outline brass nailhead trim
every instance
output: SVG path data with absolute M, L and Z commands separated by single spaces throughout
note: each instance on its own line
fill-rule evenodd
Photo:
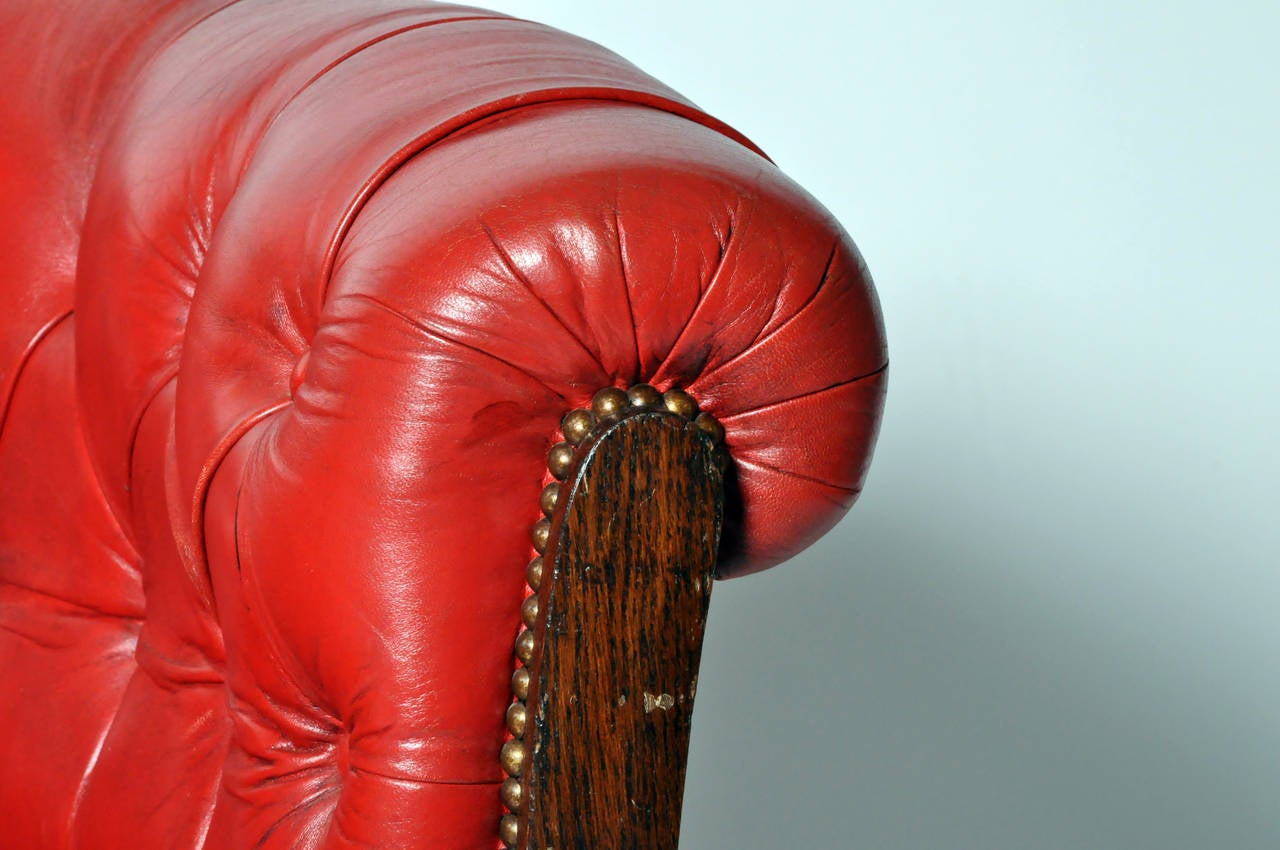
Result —
M 518 816 L 512 814 L 508 814 L 503 816 L 500 822 L 499 832 L 501 840 L 509 847 L 514 847 L 518 839 Z
M 576 449 L 589 439 L 600 425 L 607 425 L 634 413 L 664 409 L 694 423 L 720 446 L 724 438 L 724 427 L 708 413 L 700 412 L 697 402 L 686 392 L 675 388 L 662 392 L 647 384 L 637 384 L 626 390 L 609 386 L 595 393 L 589 407 L 572 410 L 562 418 L 560 426 L 564 441 L 553 446 L 547 457 L 548 470 L 556 480 L 545 486 L 540 497 L 540 508 L 543 515 L 530 530 L 533 547 L 538 554 L 528 565 L 526 575 L 528 586 L 535 594 L 526 597 L 521 607 L 521 621 L 524 626 L 516 639 L 515 655 L 522 662 L 512 675 L 511 686 L 514 699 L 507 711 L 506 724 L 513 737 L 503 744 L 500 757 L 502 767 L 508 778 L 502 784 L 500 794 L 508 813 L 501 818 L 498 835 L 507 847 L 516 848 L 519 837 L 519 815 L 522 803 L 521 775 L 524 767 L 524 739 L 530 725 L 527 708 L 530 680 L 528 665 L 536 649 L 534 630 L 538 615 L 537 592 L 541 586 L 545 568 L 543 556 L 550 539 L 551 518 L 563 490 L 560 482 L 566 479 L 577 458 Z
M 509 777 L 503 783 L 501 787 L 501 797 L 504 805 L 512 812 L 519 811 L 522 797 L 522 791 L 520 782 L 517 778 Z

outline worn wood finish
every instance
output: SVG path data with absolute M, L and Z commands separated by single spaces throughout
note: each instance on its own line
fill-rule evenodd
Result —
M 633 415 L 605 429 L 580 451 L 555 514 L 546 562 L 554 572 L 541 584 L 526 733 L 519 846 L 530 850 L 676 850 L 692 711 L 723 510 L 722 457 L 711 436 L 679 415 L 654 411 Z

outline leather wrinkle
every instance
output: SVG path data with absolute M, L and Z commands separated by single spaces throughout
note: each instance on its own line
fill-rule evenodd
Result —
M 184 245 L 195 247 L 197 256 L 190 257 L 192 265 L 185 265 L 173 256 L 171 252 L 161 245 L 156 235 L 135 220 L 131 222 L 134 232 L 144 245 L 151 250 L 152 255 L 163 261 L 174 274 L 173 278 L 162 282 L 186 281 L 191 285 L 176 287 L 177 293 L 190 303 L 194 296 L 195 288 L 208 246 L 204 234 L 192 231 L 192 223 L 205 217 L 191 214 L 183 219 L 183 224 L 186 229 Z M 206 198 L 212 195 L 212 186 L 205 186 Z
M 777 314 L 777 302 L 775 298 L 773 311 L 768 321 L 764 322 L 752 341 L 743 350 L 699 375 L 699 380 L 708 379 L 721 370 L 751 355 L 761 345 L 767 342 L 795 322 L 818 297 L 828 282 L 832 268 L 842 241 L 837 237 L 833 244 L 818 284 L 791 316 L 775 328 L 768 330 Z
M 272 727 L 283 743 L 273 747 L 271 755 L 265 755 L 241 747 L 240 751 L 255 767 L 265 772 L 265 775 L 257 776 L 250 787 L 252 791 L 275 788 L 310 779 L 331 780 L 340 778 L 333 755 L 336 745 L 333 740 L 319 740 L 308 746 L 300 744 L 290 738 L 289 734 L 278 726 Z M 281 772 L 271 772 L 279 764 L 272 757 L 284 754 L 305 759 L 295 767 Z M 232 782 L 228 786 L 228 791 L 241 802 L 253 804 L 255 798 L 238 792 L 238 783 Z M 242 717 L 247 717 L 246 709 L 238 708 L 233 712 Z M 253 723 L 262 713 L 258 713 L 247 722 Z
M 314 755 L 317 761 L 306 763 L 295 769 L 280 773 L 258 776 L 250 787 L 253 792 L 283 787 L 299 781 L 329 781 L 324 790 L 332 790 L 335 786 L 332 782 L 340 777 L 333 764 L 326 760 L 326 753 L 318 751 L 313 754 L 304 749 L 293 748 L 288 751 L 292 754 Z M 257 802 L 253 796 L 240 793 L 237 789 L 238 782 L 229 782 L 227 787 L 230 795 L 240 802 L 251 805 Z M 242 750 L 247 758 L 260 768 L 269 768 L 275 765 L 269 758 Z
M 296 708 L 281 702 L 267 688 L 255 691 L 256 696 L 264 700 L 274 715 L 260 710 L 255 706 L 236 699 L 228 680 L 228 712 L 232 719 L 233 731 L 236 720 L 258 729 L 269 729 L 279 741 L 271 747 L 271 754 L 264 754 L 242 746 L 238 748 L 244 757 L 268 773 L 254 782 L 253 789 L 286 785 L 297 780 L 300 776 L 333 774 L 336 762 L 333 757 L 338 737 L 345 731 L 341 725 L 326 724 Z M 270 772 L 279 763 L 273 759 L 283 754 L 296 757 L 301 762 L 289 770 L 281 772 Z M 242 802 L 253 803 L 252 798 L 241 794 L 235 794 Z M 294 725 L 293 729 L 288 728 L 276 720 L 284 720 Z M 234 732 L 229 743 L 236 744 Z
M 459 347 L 500 363 L 532 380 L 566 404 L 570 403 L 566 395 L 552 387 L 543 380 L 522 367 L 490 352 L 449 336 L 429 327 L 423 322 L 410 316 L 397 308 L 368 293 L 352 293 L 341 296 L 338 300 L 359 300 L 368 302 L 378 309 L 407 324 L 425 336 L 434 340 Z
M 861 491 L 857 488 L 852 488 L 825 480 L 821 478 L 791 470 L 785 469 L 769 463 L 747 457 L 735 456 L 733 463 L 754 467 L 788 477 L 800 479 L 851 495 L 856 495 Z
M 6 579 L 3 583 L 5 586 L 21 592 L 37 595 L 57 602 L 75 609 L 77 616 L 90 616 L 110 620 L 116 620 L 128 623 L 142 624 L 146 615 L 137 616 L 106 611 L 69 600 L 46 591 Z M 0 622 L 0 628 L 6 628 L 7 624 Z M 23 634 L 10 629 L 14 634 Z M 68 615 L 73 612 L 61 612 Z
M 489 225 L 481 219 L 480 226 L 493 246 L 502 262 L 512 276 L 543 308 L 546 312 L 599 368 L 602 376 L 609 374 L 598 355 L 576 334 L 568 326 L 559 315 L 535 289 L 525 274 L 516 264 L 510 254 L 501 243 Z
M 815 396 L 877 377 L 886 371 L 889 365 L 886 360 L 882 365 L 868 372 L 846 379 L 841 380 L 820 388 L 788 397 L 766 404 L 755 407 L 724 414 L 719 417 L 723 423 L 739 418 L 758 413 L 773 410 Z
M 106 611 L 93 606 L 67 599 L 42 589 L 15 582 L 10 579 L 4 579 L 0 585 L 13 589 L 21 593 L 28 593 L 43 598 L 51 600 L 70 609 L 60 613 L 78 616 L 89 616 L 111 620 L 130 621 L 140 624 L 145 619 L 145 615 L 135 615 Z
M 147 655 L 160 660 L 167 669 L 189 671 L 196 674 L 216 672 L 211 665 L 205 665 L 180 661 L 172 656 L 158 651 L 140 636 L 139 644 L 134 655 L 139 659 L 138 666 L 140 671 L 146 673 L 153 683 L 160 689 L 171 693 L 175 693 L 186 687 L 221 686 L 225 684 L 225 677 L 221 676 L 213 677 L 196 675 L 178 680 L 171 677 L 162 677 L 144 661 Z
M 639 335 L 626 266 L 624 238 L 620 222 L 619 203 L 620 199 L 615 193 L 615 201 L 613 211 L 614 238 L 616 243 L 623 294 L 627 308 L 629 322 L 631 327 L 634 347 L 634 365 L 629 382 L 640 380 L 642 367 L 640 351 Z
M 393 775 L 388 773 L 353 764 L 349 766 L 350 775 L 367 775 L 396 784 L 408 786 L 447 786 L 451 787 L 482 786 L 492 786 L 497 787 L 502 784 L 502 780 L 444 780 Z
M 735 244 L 733 238 L 735 231 L 735 218 L 741 215 L 741 209 L 738 205 L 727 221 L 724 235 L 720 239 L 720 251 L 715 265 L 693 308 L 663 360 L 653 374 L 663 374 L 669 365 L 672 356 L 678 349 L 709 296 L 721 277 L 729 251 Z M 700 367 L 697 372 L 702 373 Z
M 2 585 L 20 593 L 29 594 L 52 600 L 62 605 L 67 606 L 73 610 L 60 612 L 64 616 L 91 616 L 96 618 L 121 621 L 122 623 L 140 626 L 144 618 L 103 611 L 68 600 L 39 589 L 5 580 Z M 55 643 L 21 630 L 17 625 L 0 619 L 0 629 L 42 648 L 52 650 L 63 648 L 65 644 Z
M 294 816 L 307 811 L 326 798 L 331 797 L 340 797 L 343 789 L 343 785 L 339 784 L 325 788 L 297 801 L 268 826 L 254 845 L 255 850 L 260 850 L 266 846 L 276 831 Z M 339 801 L 335 799 L 330 809 L 329 814 L 331 823 L 337 811 Z
M 0 629 L 38 647 L 48 650 L 54 650 L 62 648 L 63 644 L 52 642 L 20 630 L 13 625 L 4 621 L 0 621 Z

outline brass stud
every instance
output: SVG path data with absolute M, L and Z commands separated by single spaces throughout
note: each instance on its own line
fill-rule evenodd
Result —
M 647 384 L 636 384 L 626 392 L 631 406 L 641 408 L 660 408 L 663 404 L 663 395 L 653 387 Z
M 502 768 L 509 776 L 519 777 L 522 769 L 524 756 L 523 743 L 516 739 L 512 739 L 505 742 L 501 749 L 500 757 Z
M 544 560 L 542 556 L 538 556 L 531 560 L 527 568 L 526 575 L 528 586 L 537 591 L 542 583 Z
M 540 554 L 545 552 L 550 536 L 550 529 L 551 525 L 550 520 L 544 517 L 538 520 L 534 525 L 531 534 L 532 542 L 535 550 Z
M 519 819 L 515 815 L 509 814 L 503 816 L 500 822 L 499 833 L 501 840 L 509 847 L 516 847 L 519 835 Z
M 512 812 L 516 812 L 520 810 L 522 798 L 522 791 L 520 781 L 512 777 L 508 777 L 503 783 L 501 787 L 500 793 L 503 804 Z
M 516 641 L 515 648 L 516 656 L 523 662 L 527 664 L 532 657 L 535 645 L 534 636 L 532 631 L 526 629 L 520 633 Z
M 558 482 L 550 482 L 543 490 L 540 499 L 540 506 L 542 511 L 547 517 L 551 516 L 558 502 L 560 493 L 560 486 Z
M 595 417 L 589 410 L 580 409 L 569 412 L 562 420 L 561 430 L 566 440 L 575 446 L 580 444 L 591 435 L 595 427 Z
M 718 444 L 723 441 L 725 433 L 723 427 L 715 418 L 704 412 L 699 414 L 694 421 L 697 426 L 711 437 L 714 443 Z
M 628 407 L 629 399 L 626 392 L 616 387 L 610 387 L 599 390 L 592 398 L 591 408 L 597 418 L 604 418 L 616 416 Z
M 667 410 L 686 419 L 692 419 L 698 414 L 698 406 L 695 400 L 687 393 L 678 389 L 671 389 L 663 394 L 663 402 Z
M 523 738 L 526 730 L 527 712 L 525 704 L 517 701 L 510 704 L 506 713 L 506 724 L 509 731 L 517 738 Z
M 531 595 L 526 598 L 521 607 L 521 617 L 526 626 L 532 629 L 537 619 L 539 607 L 537 595 Z
M 561 480 L 566 478 L 570 470 L 574 457 L 574 447 L 566 442 L 561 442 L 552 447 L 548 454 L 547 466 L 553 476 Z
M 530 681 L 530 676 L 527 668 L 521 667 L 513 673 L 511 685 L 513 694 L 520 700 L 527 700 L 529 691 Z

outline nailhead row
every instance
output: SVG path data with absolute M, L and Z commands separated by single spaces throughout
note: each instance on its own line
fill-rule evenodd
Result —
M 625 390 L 615 387 L 604 388 L 595 393 L 589 407 L 572 410 L 563 417 L 560 427 L 564 440 L 553 446 L 548 453 L 547 468 L 555 480 L 545 485 L 540 498 L 541 517 L 533 526 L 531 536 L 536 555 L 527 567 L 526 580 L 531 593 L 523 602 L 520 613 L 523 626 L 515 642 L 515 655 L 521 663 L 512 676 L 511 687 L 514 698 L 506 713 L 506 727 L 513 737 L 502 745 L 500 760 L 507 777 L 501 787 L 501 801 L 508 811 L 501 819 L 498 832 L 502 841 L 509 849 L 517 846 L 522 798 L 521 776 L 525 757 L 524 739 L 529 721 L 526 704 L 530 681 L 529 665 L 535 650 L 534 628 L 538 615 L 538 591 L 544 575 L 543 555 L 549 542 L 552 516 L 561 495 L 561 482 L 567 478 L 577 458 L 577 450 L 595 433 L 598 426 L 611 424 L 624 417 L 647 411 L 665 410 L 689 420 L 709 434 L 718 446 L 724 439 L 724 429 L 714 417 L 699 410 L 697 402 L 687 393 L 677 388 L 662 392 L 647 384 L 637 384 Z

